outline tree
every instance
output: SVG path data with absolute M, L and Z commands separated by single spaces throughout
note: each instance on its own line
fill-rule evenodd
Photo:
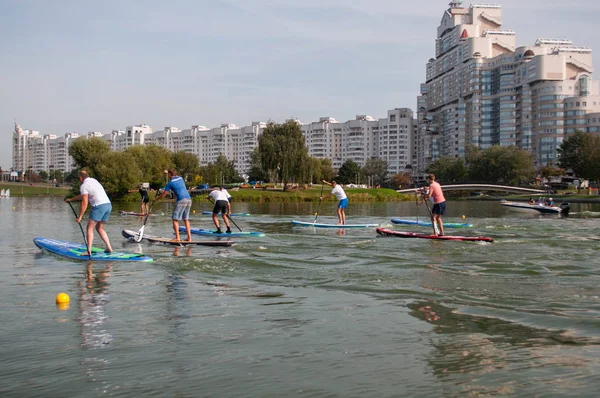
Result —
M 45 170 L 41 170 L 39 173 L 39 178 L 40 176 L 41 181 L 48 181 L 49 174 Z
M 347 159 L 343 164 L 338 171 L 338 174 L 336 178 L 336 182 L 340 184 L 359 183 L 356 179 L 360 177 L 361 168 L 357 163 L 350 159 Z
M 138 185 L 141 180 L 142 172 L 136 163 L 133 155 L 126 151 L 112 151 L 105 157 L 101 163 L 97 165 L 95 178 L 100 182 L 111 197 L 118 197 L 127 194 L 129 189 Z
M 466 164 L 462 158 L 446 157 L 440 157 L 427 168 L 427 173 L 432 173 L 436 176 L 436 180 L 448 183 L 448 182 L 463 181 L 467 176 L 468 172 Z
M 77 168 L 81 169 L 86 168 L 91 176 L 95 175 L 97 171 L 97 167 L 108 154 L 111 151 L 110 144 L 106 141 L 97 137 L 85 138 L 87 137 L 81 137 L 74 141 L 69 148 L 69 154 L 73 159 Z
M 172 154 L 172 161 L 176 170 L 178 171 L 179 175 L 183 177 L 186 182 L 192 181 L 197 174 L 199 174 L 199 160 L 197 155 L 185 152 L 186 151 L 179 151 Z
M 541 177 L 546 178 L 552 177 L 555 176 L 562 176 L 564 175 L 564 171 L 562 168 L 549 164 L 539 169 L 538 173 L 539 173 Z
M 373 185 L 384 185 L 387 180 L 388 168 L 388 163 L 386 160 L 377 158 L 371 158 L 366 161 L 366 163 L 363 169 L 364 175 L 369 177 L 373 177 Z
M 274 176 L 278 180 L 282 180 L 284 184 L 284 192 L 287 188 L 287 183 L 294 179 L 298 182 L 305 181 L 308 177 L 305 172 L 305 167 L 308 161 L 308 152 L 302 132 L 299 124 L 294 121 L 289 121 L 283 124 L 276 124 L 271 121 L 263 131 L 258 140 L 258 146 L 260 154 L 262 168 L 270 175 Z
M 221 153 L 218 156 L 214 164 L 217 168 L 218 171 L 222 177 L 222 182 L 228 182 L 226 183 L 235 182 L 239 182 L 243 180 L 238 174 L 235 168 L 235 161 L 228 161 L 227 157 Z
M 495 145 L 485 150 L 479 149 L 471 146 L 467 148 L 466 159 L 470 178 L 477 181 L 510 185 L 520 185 L 532 181 L 535 176 L 532 157 L 530 153 L 512 146 L 508 147 L 503 147 Z
M 401 189 L 403 187 L 405 188 L 409 186 L 411 182 L 411 177 L 410 173 L 397 173 L 392 176 L 390 181 L 392 185 L 393 188 Z
M 257 146 L 250 154 L 250 168 L 248 174 L 249 181 L 261 181 L 266 180 L 267 176 L 262 167 L 259 148 Z
M 141 172 L 140 180 L 135 183 L 130 189 L 139 185 L 139 182 L 149 182 L 151 187 L 155 189 L 162 187 L 166 184 L 164 170 L 174 166 L 172 159 L 172 152 L 165 148 L 153 144 L 146 146 L 137 145 L 129 147 L 123 151 L 132 155 L 133 160 Z
M 336 173 L 333 167 L 332 162 L 330 159 L 326 158 L 325 159 L 321 159 L 320 169 L 320 173 L 321 177 L 320 180 L 314 182 L 319 183 L 321 179 L 322 180 L 330 181 L 335 177 Z
M 558 149 L 559 165 L 564 168 L 570 168 L 577 176 L 595 181 L 600 181 L 600 137 L 594 134 L 578 131 L 568 137 L 563 141 Z

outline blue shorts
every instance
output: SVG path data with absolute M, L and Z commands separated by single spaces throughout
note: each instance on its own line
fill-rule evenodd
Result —
M 193 201 L 189 198 L 178 200 L 172 214 L 172 220 L 188 220 L 192 202 Z
M 446 203 L 445 201 L 437 204 L 434 204 L 432 210 L 432 214 L 440 215 L 444 215 L 446 208 Z
M 91 208 L 90 219 L 97 222 L 107 222 L 111 213 L 112 209 L 112 207 L 111 203 L 105 203 Z
M 346 209 L 348 206 L 348 202 L 349 204 L 348 198 L 346 198 L 341 200 L 340 200 L 337 207 L 341 209 Z

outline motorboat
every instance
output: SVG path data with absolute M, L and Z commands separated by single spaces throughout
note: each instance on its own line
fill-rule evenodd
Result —
M 501 200 L 500 204 L 512 210 L 529 213 L 556 214 L 560 214 L 567 215 L 570 209 L 570 203 L 564 202 L 557 206 L 551 204 L 547 204 L 543 201 L 532 203 L 509 201 L 505 200 Z

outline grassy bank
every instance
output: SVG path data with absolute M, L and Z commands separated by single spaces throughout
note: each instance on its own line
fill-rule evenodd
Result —
M 10 195 L 14 197 L 30 196 L 53 196 L 66 197 L 70 191 L 70 186 L 66 186 L 56 187 L 51 184 L 33 184 L 33 185 L 22 183 L 2 183 L 0 186 L 0 190 L 10 189 Z
M 239 189 L 238 191 L 228 190 L 234 200 L 238 202 L 255 202 L 259 203 L 276 202 L 311 202 L 318 201 L 322 191 L 323 196 L 329 195 L 331 188 L 326 186 L 321 192 L 321 186 L 318 185 L 308 189 L 299 189 L 284 191 L 280 189 Z M 391 189 L 370 189 L 348 188 L 345 191 L 351 202 L 385 202 L 407 200 L 411 200 L 409 195 L 399 194 Z M 194 197 L 194 200 L 205 200 L 205 195 Z M 334 196 L 328 199 L 330 201 L 338 201 Z

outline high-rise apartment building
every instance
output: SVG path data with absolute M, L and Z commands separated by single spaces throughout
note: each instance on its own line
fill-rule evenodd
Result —
M 18 173 L 21 179 L 26 172 L 34 172 L 54 170 L 69 171 L 74 167 L 73 160 L 68 153 L 68 148 L 74 140 L 81 136 L 76 133 L 68 133 L 63 136 L 59 136 L 52 134 L 41 135 L 38 131 L 32 130 L 24 130 L 16 123 L 13 135 L 13 159 L 12 170 Z
M 557 149 L 565 137 L 576 131 L 598 131 L 600 119 L 600 83 L 592 79 L 592 49 L 574 46 L 570 40 L 540 38 L 531 46 L 516 47 L 515 31 L 503 29 L 501 6 L 493 4 L 471 4 L 469 8 L 462 7 L 462 1 L 452 1 L 442 17 L 437 33 L 435 56 L 428 61 L 426 68 L 426 81 L 421 86 L 421 94 L 417 100 L 417 124 L 415 144 L 418 171 L 424 172 L 428 165 L 441 156 L 464 157 L 466 145 L 472 144 L 483 149 L 496 145 L 517 147 L 532 152 L 536 167 L 557 163 Z
M 309 156 L 331 159 L 334 168 L 339 169 L 345 161 L 352 160 L 362 167 L 371 158 L 385 159 L 388 164 L 388 174 L 392 175 L 397 173 L 412 172 L 413 162 L 413 142 L 415 121 L 411 109 L 403 108 L 396 108 L 387 112 L 387 118 L 378 119 L 365 115 L 357 115 L 355 119 L 345 122 L 339 122 L 335 119 L 330 117 L 323 117 L 317 122 L 301 125 L 302 131 L 305 138 Z

